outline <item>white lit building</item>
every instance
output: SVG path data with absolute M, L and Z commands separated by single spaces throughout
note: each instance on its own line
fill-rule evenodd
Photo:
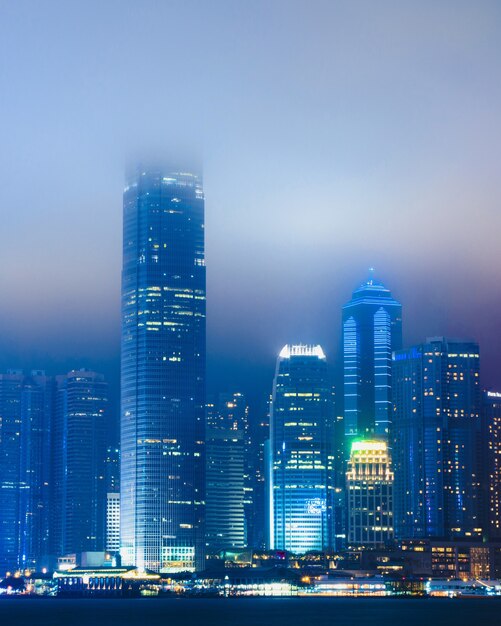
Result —
M 372 546 L 383 545 L 393 540 L 393 485 L 394 477 L 391 467 L 391 462 L 386 441 L 367 440 L 353 442 L 352 446 L 347 475 L 348 507 L 348 542 L 350 546 Z

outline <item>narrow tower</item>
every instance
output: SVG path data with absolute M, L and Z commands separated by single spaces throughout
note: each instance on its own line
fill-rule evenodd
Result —
M 388 438 L 391 421 L 392 393 L 392 352 L 401 348 L 402 342 L 402 308 L 400 303 L 393 298 L 390 291 L 381 283 L 375 280 L 371 269 L 369 279 L 353 292 L 352 298 L 343 308 L 344 402 L 344 420 L 348 452 L 353 438 L 375 436 Z

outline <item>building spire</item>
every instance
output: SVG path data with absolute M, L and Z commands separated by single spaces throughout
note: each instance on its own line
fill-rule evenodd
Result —
M 372 285 L 374 284 L 375 280 L 375 268 L 372 266 L 368 268 L 368 279 L 367 284 Z

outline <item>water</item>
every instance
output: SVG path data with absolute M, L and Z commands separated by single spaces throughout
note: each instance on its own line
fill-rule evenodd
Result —
M 501 599 L 430 599 L 416 600 L 373 598 L 253 598 L 231 599 L 156 599 L 152 598 L 136 599 L 37 599 L 1 598 L 0 603 L 0 624 L 20 626 L 158 626 L 391 626 L 467 626 L 501 624 Z

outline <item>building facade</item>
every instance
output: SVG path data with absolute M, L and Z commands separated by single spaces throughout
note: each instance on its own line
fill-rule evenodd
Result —
M 158 169 L 136 171 L 124 191 L 121 382 L 121 547 L 122 563 L 164 572 L 195 569 L 204 565 L 204 530 L 205 448 L 204 444 L 205 384 L 205 311 L 204 198 L 200 177 L 191 173 Z
M 220 394 L 216 402 L 207 404 L 206 443 L 206 538 L 208 553 L 213 554 L 221 551 L 240 549 L 247 545 L 245 512 L 246 462 L 246 435 L 248 428 L 248 409 L 243 393 Z
M 395 476 L 395 529 L 397 538 L 431 537 L 452 538 L 481 536 L 480 452 L 480 418 L 479 349 L 476 343 L 433 338 L 423 344 L 395 353 L 393 367 L 393 389 L 395 401 L 393 428 L 393 456 Z
M 45 375 L 45 371 L 32 371 L 30 375 L 24 378 L 21 391 L 20 481 L 19 504 L 19 568 L 24 569 L 40 569 L 50 566 L 51 545 L 50 543 L 51 521 L 52 455 L 52 430 L 54 406 L 54 379 Z
M 371 276 L 369 280 L 354 291 L 351 300 L 344 305 L 342 314 L 343 332 L 344 388 L 344 425 L 346 438 L 346 453 L 349 453 L 351 441 L 356 437 L 389 436 L 392 413 L 392 352 L 402 347 L 402 308 L 400 303 L 393 298 L 389 290 Z
M 118 553 L 120 549 L 120 494 L 116 492 L 107 492 L 106 497 L 106 551 L 113 553 Z
M 482 480 L 485 527 L 487 533 L 491 539 L 501 539 L 501 392 L 491 391 L 485 391 L 483 395 L 482 418 L 483 423 L 482 434 L 482 441 L 483 445 L 482 454 L 483 467 Z
M 393 488 L 394 476 L 392 471 L 388 443 L 384 440 L 360 440 L 352 443 L 347 475 L 348 513 L 348 545 L 372 547 L 385 545 L 392 541 L 394 536 L 393 519 Z
M 46 566 L 49 560 L 51 523 L 50 516 L 52 475 L 51 470 L 51 433 L 53 414 L 53 379 L 46 376 L 44 372 L 36 370 L 27 375 L 20 370 L 10 370 L 0 377 L 0 577 L 8 571 Z
M 74 370 L 65 375 L 57 376 L 56 404 L 53 433 L 53 502 L 52 513 L 53 553 L 58 556 L 90 551 L 104 551 L 106 540 L 106 482 L 105 478 L 106 438 L 108 427 L 108 385 L 102 375 L 89 370 Z
M 19 564 L 20 538 L 19 504 L 20 492 L 20 469 L 21 409 L 21 394 L 24 377 L 22 372 L 17 370 L 11 370 L 0 376 L 0 466 L 2 470 L 0 477 L 0 576 L 4 576 L 6 572 L 16 570 Z
M 270 548 L 300 553 L 332 547 L 333 539 L 332 501 L 334 482 L 332 459 L 332 436 L 333 422 L 332 389 L 326 358 L 321 346 L 286 345 L 278 356 L 273 389 L 270 418 L 269 470 L 270 492 Z

